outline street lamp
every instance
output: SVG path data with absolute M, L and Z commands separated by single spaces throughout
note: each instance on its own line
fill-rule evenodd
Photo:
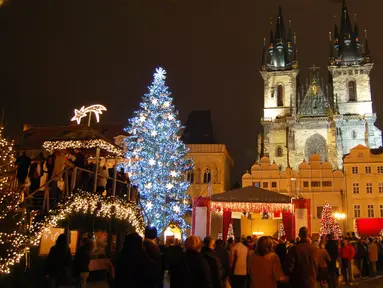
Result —
M 344 220 L 346 218 L 346 214 L 344 213 L 335 213 L 333 214 L 335 219 L 340 220 Z

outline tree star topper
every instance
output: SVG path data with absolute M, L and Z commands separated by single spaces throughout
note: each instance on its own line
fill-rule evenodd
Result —
M 95 113 L 94 114 L 96 118 L 97 122 L 99 122 L 99 115 L 102 114 L 102 111 L 107 111 L 106 107 L 102 105 L 96 104 L 97 105 L 92 105 L 88 107 L 82 106 L 80 110 L 76 109 L 74 110 L 75 114 L 71 121 L 77 121 L 77 124 L 80 124 L 82 118 L 87 116 L 88 112 L 89 113 L 89 117 L 88 126 L 90 125 L 91 113 Z

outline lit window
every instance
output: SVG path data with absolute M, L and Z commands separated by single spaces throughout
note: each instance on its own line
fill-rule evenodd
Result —
M 381 181 L 378 185 L 378 189 L 379 193 L 381 193 L 382 195 L 383 191 L 383 184 Z
M 353 194 L 359 194 L 359 183 L 353 183 Z
M 281 146 L 279 146 L 276 148 L 275 155 L 277 157 L 282 157 L 283 155 L 283 150 Z
M 348 84 L 348 93 L 349 99 L 347 100 L 352 101 L 357 101 L 357 95 L 356 86 L 356 82 L 354 81 L 349 81 Z
M 307 181 L 303 181 L 303 187 L 305 187 L 305 188 L 309 187 L 309 182 Z
M 383 173 L 383 166 L 378 166 L 377 168 L 377 172 L 381 174 Z
M 371 172 L 371 167 L 370 166 L 366 166 L 365 169 L 365 173 L 370 174 Z
M 372 192 L 372 183 L 366 183 L 366 192 L 367 194 L 371 194 Z
M 352 131 L 352 139 L 356 139 L 357 137 L 357 132 L 356 131 Z
M 260 186 L 260 182 L 256 182 L 255 181 L 254 186 L 259 188 Z
M 188 171 L 187 174 L 187 181 L 192 184 L 194 183 L 194 171 Z
M 354 167 L 356 166 L 352 167 L 352 174 L 358 174 L 358 167 Z
M 380 205 L 380 217 L 383 218 L 383 205 Z
M 203 183 L 206 184 L 210 183 L 211 179 L 211 173 L 210 169 L 207 168 L 204 173 Z
M 263 188 L 268 188 L 268 182 L 263 182 L 262 186 L 263 184 Z
M 311 187 L 320 187 L 320 181 L 311 181 Z
M 332 185 L 332 181 L 322 181 L 322 186 L 325 187 L 331 187 Z
M 271 184 L 272 188 L 276 188 L 277 186 L 277 182 L 273 182 L 271 183 L 272 185 Z
M 354 218 L 360 218 L 361 216 L 361 212 L 360 205 L 354 205 Z
M 367 214 L 368 218 L 374 218 L 374 205 L 370 204 L 368 205 L 367 206 Z
M 280 107 L 285 105 L 283 105 L 284 99 L 284 94 L 283 87 L 282 85 L 278 85 L 277 88 L 277 106 Z

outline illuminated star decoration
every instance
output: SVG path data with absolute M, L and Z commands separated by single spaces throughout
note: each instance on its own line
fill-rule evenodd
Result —
M 99 122 L 99 115 L 102 114 L 102 111 L 107 111 L 106 107 L 102 105 L 96 104 L 97 105 L 92 105 L 88 107 L 82 106 L 80 110 L 75 109 L 75 114 L 71 121 L 77 121 L 77 124 L 80 124 L 82 118 L 87 116 L 88 113 L 94 113 L 94 114 L 96 118 L 97 122 Z

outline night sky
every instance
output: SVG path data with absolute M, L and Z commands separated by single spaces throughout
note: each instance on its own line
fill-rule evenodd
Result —
M 321 75 L 327 77 L 328 32 L 333 30 L 335 13 L 339 17 L 341 10 L 341 1 L 319 0 L 141 0 L 8 0 L 0 11 L 0 106 L 5 108 L 6 130 L 9 135 L 16 135 L 21 131 L 23 123 L 43 126 L 68 124 L 74 108 L 92 104 L 103 104 L 109 109 L 100 120 L 127 123 L 151 79 L 156 65 L 162 65 L 168 72 L 168 83 L 181 119 L 186 120 L 188 113 L 196 109 L 211 109 L 217 142 L 226 144 L 235 162 L 233 180 L 240 181 L 240 176 L 252 163 L 256 156 L 257 135 L 260 130 L 260 121 L 263 103 L 263 83 L 259 71 L 264 37 L 269 35 L 271 15 L 275 24 L 278 4 L 282 4 L 285 21 L 292 18 L 292 29 L 296 30 L 302 78 L 307 76 L 307 68 L 315 64 L 321 67 Z M 382 22 L 383 0 L 347 0 L 350 15 L 356 13 L 360 31 L 368 28 L 371 53 L 375 66 L 372 72 L 372 92 L 375 112 L 379 113 L 378 126 L 383 127 L 383 111 L 382 106 L 383 83 Z

